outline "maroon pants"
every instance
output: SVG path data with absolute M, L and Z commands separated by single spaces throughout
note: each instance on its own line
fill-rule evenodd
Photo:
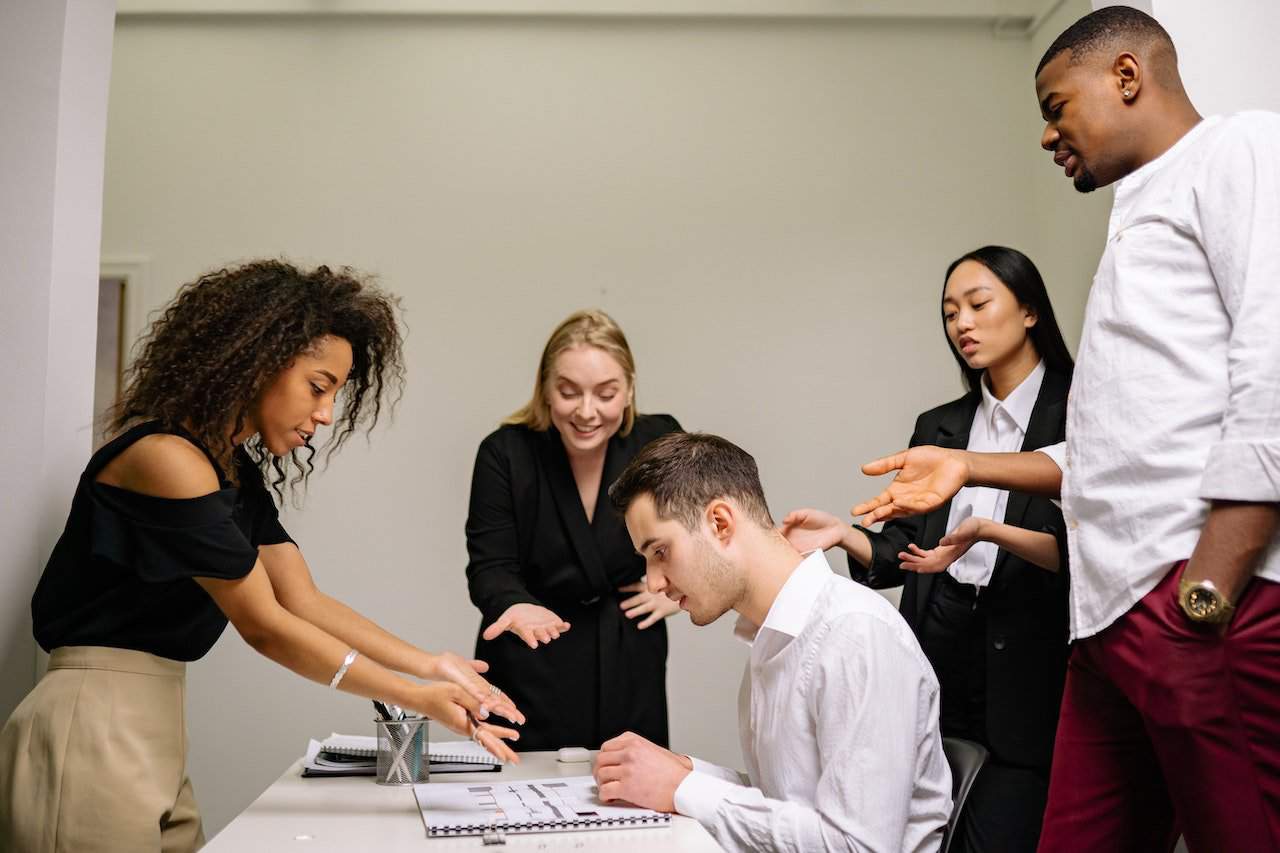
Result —
M 1043 853 L 1092 851 L 1171 851 L 1180 831 L 1192 851 L 1280 851 L 1280 584 L 1255 578 L 1249 585 L 1225 634 L 1189 621 L 1177 603 L 1177 581 L 1184 564 L 1177 565 L 1149 595 L 1101 633 L 1077 642 L 1071 657 L 1054 752 L 1047 806 L 1039 849 Z

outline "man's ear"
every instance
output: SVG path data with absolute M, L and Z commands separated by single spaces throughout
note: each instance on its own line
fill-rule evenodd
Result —
M 1143 71 L 1141 63 L 1135 54 L 1126 51 L 1119 54 L 1115 59 L 1112 66 L 1112 74 L 1117 93 L 1126 105 L 1136 101 L 1143 82 Z
M 728 502 L 721 499 L 717 499 L 709 503 L 705 511 L 705 518 L 712 536 L 719 544 L 726 545 L 731 540 L 736 527 L 736 516 L 732 507 Z

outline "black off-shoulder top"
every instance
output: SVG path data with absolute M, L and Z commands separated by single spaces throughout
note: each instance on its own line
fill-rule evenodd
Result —
M 130 429 L 95 452 L 78 482 L 66 526 L 50 557 L 31 601 L 35 639 L 46 652 L 62 646 L 87 645 L 139 650 L 178 661 L 194 661 L 207 654 L 225 628 L 228 619 L 193 578 L 204 577 L 231 580 L 246 576 L 256 563 L 258 546 L 293 541 L 281 526 L 276 507 L 260 472 L 241 447 L 234 452 L 239 488 L 233 486 L 205 447 L 187 432 L 150 421 Z M 142 437 L 157 433 L 178 434 L 204 450 L 219 477 L 220 490 L 192 499 L 159 498 L 94 481 L 112 459 Z

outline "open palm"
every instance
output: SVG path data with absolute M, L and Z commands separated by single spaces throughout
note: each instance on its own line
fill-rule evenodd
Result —
M 968 478 L 968 467 L 958 452 L 934 446 L 922 445 L 862 465 L 862 472 L 869 476 L 878 476 L 897 470 L 898 474 L 885 490 L 876 497 L 852 508 L 851 512 L 854 516 L 863 515 L 863 525 L 923 513 L 937 509 L 965 486 Z

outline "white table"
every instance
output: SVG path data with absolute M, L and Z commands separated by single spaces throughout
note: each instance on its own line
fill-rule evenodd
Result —
M 507 835 L 506 847 L 484 846 L 480 837 L 428 839 L 411 787 L 389 787 L 376 784 L 372 777 L 301 778 L 301 758 L 203 848 L 204 853 L 328 853 L 355 851 L 395 853 L 399 851 L 510 850 L 552 850 L 687 853 L 711 853 L 722 849 L 695 820 L 676 815 L 669 827 Z M 520 765 L 508 765 L 500 773 L 436 774 L 432 782 L 493 781 L 497 779 L 527 779 L 590 774 L 591 764 L 558 764 L 553 753 L 522 753 Z

